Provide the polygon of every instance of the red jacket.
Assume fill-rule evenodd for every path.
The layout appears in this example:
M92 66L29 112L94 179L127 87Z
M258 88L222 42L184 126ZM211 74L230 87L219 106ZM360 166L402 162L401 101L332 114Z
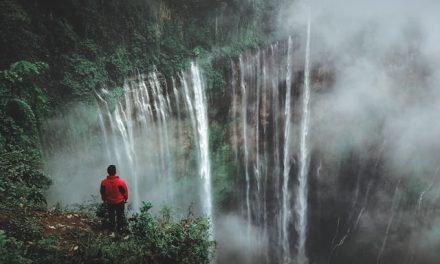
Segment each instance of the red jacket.
M128 189L126 184L124 180L120 179L118 175L114 175L112 176L108 176L104 179L101 182L101 186L100 191L102 199L102 200L111 204L118 204L124 201L128 201Z

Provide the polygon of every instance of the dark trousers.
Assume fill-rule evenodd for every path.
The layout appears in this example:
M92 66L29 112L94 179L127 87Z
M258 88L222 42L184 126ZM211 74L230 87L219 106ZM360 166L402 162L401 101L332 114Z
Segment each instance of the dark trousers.
M119 204L108 204L108 211L110 227L113 232L116 228L116 231L121 232L123 229L125 222L125 212L124 214L125 208L125 203L123 202ZM115 216L116 218L116 223L115 220Z

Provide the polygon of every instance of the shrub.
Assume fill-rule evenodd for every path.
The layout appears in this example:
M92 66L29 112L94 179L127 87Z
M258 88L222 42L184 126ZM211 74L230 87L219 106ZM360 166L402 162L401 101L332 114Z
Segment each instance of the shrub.
M162 210L162 215L158 217L152 215L149 211L152 207L151 203L144 203L139 213L130 218L128 232L125 237L121 238L116 242L109 237L94 237L93 234L85 233L79 235L80 247L75 257L75 261L83 263L167 263L209 263L213 253L215 242L211 240L209 219L203 218L196 218L190 212L186 218L176 222L172 220L171 214L169 209Z
M13 238L8 238L3 230L0 230L0 263L4 263L25 264L30 263L32 262L28 259L24 258L20 255L20 249L22 245L22 243L17 241Z

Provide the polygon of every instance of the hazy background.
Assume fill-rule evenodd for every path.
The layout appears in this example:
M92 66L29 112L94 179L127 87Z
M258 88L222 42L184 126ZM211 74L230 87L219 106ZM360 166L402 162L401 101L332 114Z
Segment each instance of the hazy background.
M440 149L440 91L439 87L440 45L439 15L440 2L427 0L419 1L352 1L348 0L318 1L291 2L281 9L279 23L280 35L295 33L301 35L296 39L303 43L309 13L311 22L311 54L313 63L312 126L311 144L314 150L315 166L311 175L317 177L318 187L314 192L320 201L334 201L336 210L326 225L333 225L334 240L349 243L365 244L364 254L353 246L344 248L355 256L363 254L378 256L364 262L370 264L372 260L385 263L404 259L410 263L417 260L421 263L435 263L439 256L434 249L440 246L438 206L440 189L439 181ZM315 170L320 165L320 176ZM355 235L353 240L345 239Z

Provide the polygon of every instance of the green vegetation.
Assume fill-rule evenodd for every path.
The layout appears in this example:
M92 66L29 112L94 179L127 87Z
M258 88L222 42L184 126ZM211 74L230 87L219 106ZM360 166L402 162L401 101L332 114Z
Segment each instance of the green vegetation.
M2 25L0 32L2 39L0 43L4 56L0 60L0 69L14 68L13 64L26 59L28 71L41 72L41 66L49 66L44 87L41 91L49 100L52 107L61 104L65 101L75 99L88 100L93 99L93 90L105 87L115 88L122 85L123 79L138 72L147 72L156 68L166 76L172 76L177 72L187 67L190 59L215 55L237 55L242 49L261 43L261 37L269 31L270 23L261 23L268 26L262 28L258 27L256 21L263 18L262 14L268 4L254 4L233 0L220 1L216 0L200 1L133 0L121 2L116 0L103 1L93 0L86 1L70 0L61 2L52 0L34 1L23 1L1 0L0 5L0 13Z
M210 237L210 224L208 219L195 217L190 213L182 219L176 221L172 218L170 210L164 208L160 217L153 216L149 211L153 206L149 203L144 203L140 213L134 215L129 219L127 227L123 234L111 236L109 232L103 228L103 219L94 215L90 215L90 211L96 211L98 204L82 205L82 210L68 211L51 211L47 212L33 209L24 206L17 211L5 210L1 222L6 231L0 230L0 263L112 263L116 262L129 263L209 263L213 255L215 244Z
M169 210L163 208L161 217L154 217L149 211L152 206L150 203L144 203L139 214L135 214L129 221L127 233L123 235L117 243L110 237L98 237L92 233L83 233L78 235L78 240L81 242L74 260L78 263L113 263L117 262L132 263L208 263L212 257L215 244L210 238L210 225L208 219L202 218L195 218L189 213L187 217L177 222L173 221Z
M2 52L0 59L0 176L0 239L0 263L66 263L70 261L88 263L116 262L124 256L127 263L207 263L212 254L213 244L209 237L209 219L195 218L191 215L177 222L172 221L168 212L157 218L148 213L151 205L146 204L140 214L134 216L129 225L128 238L116 242L98 232L83 232L76 229L77 236L69 236L69 242L79 244L76 250L63 248L61 238L55 236L45 237L44 232L47 227L43 215L51 214L46 211L45 191L50 185L51 181L44 171L42 135L47 119L78 103L93 107L95 89L109 88L111 106L123 93L122 87L124 79L140 72L148 72L156 69L169 78L187 67L190 61L196 59L202 64L208 86L211 108L210 117L219 118L226 100L213 100L213 98L226 97L224 77L228 72L230 61L237 58L242 50L256 47L264 42L271 30L272 25L269 18L275 4L269 1L209 0L205 1L193 0L176 1L166 0L68 0L64 1L46 0L0 0L0 45ZM220 205L225 205L232 190L229 184L235 167L231 148L223 143L227 133L217 125L211 124L211 147L213 160L216 202ZM75 131L84 130L96 119L92 117L75 127ZM65 129L52 136L56 139L64 136ZM99 220L88 217L91 222Z
M41 62L33 63L26 61L20 61L13 64L6 70L0 72L1 83L0 84L1 102L0 115L0 121L2 125L0 128L0 198L4 201L0 208L28 205L39 207L45 206L44 190L49 186L50 181L44 174L42 168L42 163L40 151L40 142L38 126L39 121L45 110L46 99L40 87L40 76L47 70L47 65Z
M7 237L3 230L0 230L0 263L11 263L22 264L31 263L29 259L23 258L20 254L21 243L16 240L17 239Z

